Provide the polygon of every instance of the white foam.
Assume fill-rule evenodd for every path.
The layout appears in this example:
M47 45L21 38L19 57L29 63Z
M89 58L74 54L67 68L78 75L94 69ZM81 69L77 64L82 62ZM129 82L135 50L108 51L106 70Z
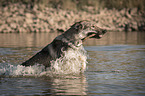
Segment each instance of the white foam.
M39 65L39 64L32 66L25 67L25 66L19 65L5 64L7 63L3 64L0 64L0 75L17 76L40 76L47 75L45 76L50 75L48 76L56 75L73 74L79 74L84 72L86 68L86 62L87 64L86 58L87 60L86 52L83 47L82 45L79 49L73 50L75 49L70 49L69 51L65 51L63 56L58 59L54 61L51 61L51 67L50 67L46 69L45 68L43 65Z
M85 50L84 51L83 47L77 50L74 50L72 49L68 51L63 52L65 53L64 56L63 56L55 61L53 61L51 62L52 66L53 67L50 67L51 70L57 74L74 74L72 73L77 74L81 72L84 72L86 68L86 64L87 62L86 60L87 58Z
M4 67L0 69L0 75L13 76L37 76L41 74L43 71L44 73L45 67L43 66L36 65L27 67L20 65L15 65L7 64L6 66L2 66Z

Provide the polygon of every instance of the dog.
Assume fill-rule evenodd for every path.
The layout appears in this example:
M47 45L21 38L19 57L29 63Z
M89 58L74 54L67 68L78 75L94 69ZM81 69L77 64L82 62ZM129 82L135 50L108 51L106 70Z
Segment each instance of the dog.
M37 64L43 65L47 68L52 66L52 62L53 62L59 59L60 58L62 58L72 50L78 52L84 51L82 44L83 42L84 41L89 38L93 38L100 39L106 32L106 30L98 27L97 28L96 24L92 23L89 21L79 21L81 22L77 22L71 26L68 30L63 33L55 38L52 42L45 47L39 52L31 58L28 60L22 63L21 65L26 66L31 66ZM84 62L86 61L84 60L82 60L82 63L81 60L80 58L78 61L81 62L81 65L80 70L83 71L85 70L85 66L86 66ZM78 58L82 57L81 56L77 57Z

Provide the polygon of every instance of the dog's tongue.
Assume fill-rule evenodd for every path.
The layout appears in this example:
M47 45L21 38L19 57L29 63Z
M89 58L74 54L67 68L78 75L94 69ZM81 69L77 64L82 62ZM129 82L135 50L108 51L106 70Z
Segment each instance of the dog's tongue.
M89 36L84 39L83 40L83 41L87 39L96 35L97 34L93 34Z
M89 36L88 37L88 38L91 37L95 36L97 34L93 34Z

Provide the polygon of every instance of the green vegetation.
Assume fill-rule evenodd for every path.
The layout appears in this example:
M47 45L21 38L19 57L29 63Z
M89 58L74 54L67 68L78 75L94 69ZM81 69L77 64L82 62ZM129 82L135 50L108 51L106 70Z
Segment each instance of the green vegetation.
M88 6L94 7L99 10L100 9L106 8L111 9L115 8L115 9L119 10L125 8L137 8L139 10L145 11L145 0L1 0L0 5L1 6L6 6L11 3L21 2L22 3L26 4L30 4L32 9L36 4L39 6L39 9L43 9L45 7L50 7L58 9L62 9L77 10L75 9L80 10L84 10L85 7Z

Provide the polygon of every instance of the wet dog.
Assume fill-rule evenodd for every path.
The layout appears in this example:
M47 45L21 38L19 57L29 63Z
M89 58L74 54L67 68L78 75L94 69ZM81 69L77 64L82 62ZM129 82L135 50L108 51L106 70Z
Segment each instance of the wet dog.
M59 58L62 58L65 54L65 53L70 51L71 50L78 50L78 52L83 48L82 46L82 42L88 38L95 38L100 39L106 32L106 30L98 27L94 24L88 21L79 21L81 22L77 22L70 27L67 31L58 36L49 44L45 47L39 52L31 58L23 63L21 64L24 66L31 66L35 64L41 64L45 66L46 67L51 67L51 63ZM85 65L83 65L85 63L81 63L83 67L83 69L81 66L80 70L84 70L85 68Z

